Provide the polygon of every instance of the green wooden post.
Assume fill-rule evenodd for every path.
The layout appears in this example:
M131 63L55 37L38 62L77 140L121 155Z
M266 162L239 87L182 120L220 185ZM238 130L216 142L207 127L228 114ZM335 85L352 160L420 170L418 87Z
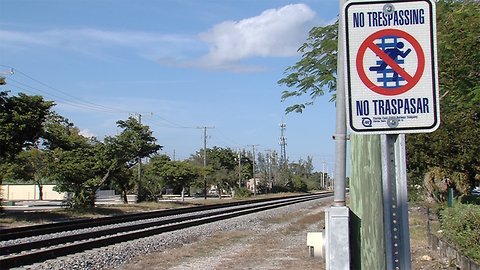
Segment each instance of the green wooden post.
M351 225L351 269L365 270L385 268L385 254L383 214L382 171L380 135L356 135L352 134L350 147L351 153L350 203L350 208L352 212Z
M453 188L449 187L448 190L448 199L447 203L448 207L453 207Z

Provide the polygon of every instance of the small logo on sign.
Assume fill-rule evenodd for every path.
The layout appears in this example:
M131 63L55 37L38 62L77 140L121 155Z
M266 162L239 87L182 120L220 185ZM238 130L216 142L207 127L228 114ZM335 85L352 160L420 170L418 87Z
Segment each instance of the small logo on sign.
M366 117L362 118L362 125L365 127L372 127L372 120L370 118Z

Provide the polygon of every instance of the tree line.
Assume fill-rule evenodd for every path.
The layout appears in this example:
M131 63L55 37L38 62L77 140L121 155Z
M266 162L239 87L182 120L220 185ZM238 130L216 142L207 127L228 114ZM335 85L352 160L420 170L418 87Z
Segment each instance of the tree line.
M115 122L121 132L114 136L107 136L101 141L94 137L81 136L79 129L70 121L53 110L54 102L45 100L42 96L32 96L22 93L12 97L8 91L0 91L0 183L7 181L11 183L33 183L37 185L42 197L42 186L47 183L56 185L56 191L72 193L72 205L76 207L94 207L96 191L100 189L115 189L127 204L127 194L136 194L139 201L148 200L157 200L168 190L177 194L204 194L207 187L215 186L220 197L223 192L245 196L251 195L246 188L246 181L255 175L258 184L257 191L262 193L284 191L303 191L320 188L321 173L313 172L312 159L300 160L283 166L279 161L276 151L265 154L259 153L255 158L255 167L253 163L254 158L251 152L244 151L235 151L230 148L214 147L205 150L201 149L185 160L172 160L169 156L159 153L163 146L158 143L149 126L143 124L133 117ZM208 165L204 168L204 151Z

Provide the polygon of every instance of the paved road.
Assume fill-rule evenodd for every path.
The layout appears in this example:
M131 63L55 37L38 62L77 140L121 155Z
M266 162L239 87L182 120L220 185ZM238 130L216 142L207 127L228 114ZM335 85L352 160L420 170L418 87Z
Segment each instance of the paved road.
M3 210L6 211L31 211L50 210L57 209L61 208L62 202L63 201L15 201L15 205L11 206L3 206Z

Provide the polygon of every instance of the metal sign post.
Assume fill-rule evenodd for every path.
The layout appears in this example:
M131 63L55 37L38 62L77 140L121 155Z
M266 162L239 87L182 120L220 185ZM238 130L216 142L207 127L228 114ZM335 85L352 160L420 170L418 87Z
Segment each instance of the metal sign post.
M407 186L406 165L405 135L391 134L389 135L381 135L382 161L383 201L384 217L386 261L386 269L390 270L411 269L411 262L409 232L408 211Z

